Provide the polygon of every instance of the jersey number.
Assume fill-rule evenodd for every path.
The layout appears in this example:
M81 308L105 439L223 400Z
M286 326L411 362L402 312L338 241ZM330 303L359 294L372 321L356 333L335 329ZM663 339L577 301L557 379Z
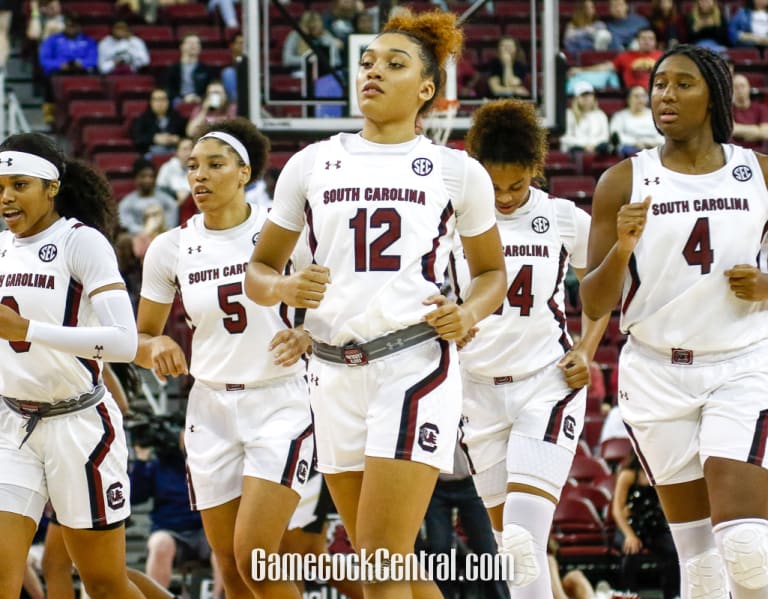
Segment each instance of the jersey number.
M9 341L10 347L17 353L25 353L29 351L31 346L31 342L21 341ZM19 306L15 298L11 296L5 296L0 299L0 304L6 306L18 314L20 314Z
M708 217L700 217L696 222L683 250L683 255L689 265L694 266L700 266L701 274L706 274L710 273L712 264L714 260L714 250L712 250L710 242L710 231Z
M520 270L515 278L509 287L507 294L507 301L510 306L519 308L520 312L520 316L530 316L531 309L534 301L534 296L532 292L532 273L533 269L531 265L524 265ZM502 314L503 304L494 313L498 315Z
M392 208L379 208L372 212L370 219L370 228L380 228L386 226L387 230L370 243L370 253L367 237L367 209L359 209L353 218L349 220L349 226L354 232L354 260L356 272L375 271L394 271L400 268L400 256L384 254L384 251L401 237L401 218L398 212Z
M231 300L232 296L243 294L242 283L239 282L222 285L218 287L218 298L220 309L229 316L223 318L223 324L226 330L232 334L240 334L246 329L247 323L247 316L245 308L241 303Z

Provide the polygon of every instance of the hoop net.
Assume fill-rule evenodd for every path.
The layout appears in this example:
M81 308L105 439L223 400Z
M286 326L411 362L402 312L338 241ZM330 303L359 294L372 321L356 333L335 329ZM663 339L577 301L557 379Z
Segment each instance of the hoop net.
M435 100L433 107L428 116L424 118L424 129L425 135L438 145L446 145L452 129L454 120L460 104L458 100L441 97Z

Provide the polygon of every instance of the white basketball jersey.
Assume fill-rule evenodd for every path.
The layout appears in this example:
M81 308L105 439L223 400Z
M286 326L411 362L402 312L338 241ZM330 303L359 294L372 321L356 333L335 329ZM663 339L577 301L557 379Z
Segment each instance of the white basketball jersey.
M623 290L621 327L641 342L664 351L675 348L712 352L732 350L748 346L768 336L768 312L764 303L740 300L730 291L725 271L739 264L759 265L761 242L768 217L768 194L761 168L753 151L724 143L726 164L714 172L702 175L681 174L665 168L661 163L658 149L645 150L632 158L633 174L632 202L642 202L647 195L652 198L646 226L631 258Z
M288 368L274 364L274 357L267 348L275 333L293 325L293 311L283 304L266 308L246 298L243 287L246 267L265 219L267 209L251 204L251 214L244 223L228 230L212 230L205 228L203 214L195 214L183 227L177 227L161 235L152 242L145 258L141 296L159 303L171 303L178 287L188 321L193 330L190 372L197 380L210 383L254 386L276 378L302 374L305 368L302 361Z
M30 320L66 326L100 326L87 295L99 287L123 282L112 247L102 234L73 219L62 218L41 233L30 237L18 238L9 231L0 232L0 302ZM65 400L90 391L100 381L102 364L98 350L94 351L93 359L82 358L35 343L0 340L0 395L29 401L46 402Z
M422 316L435 307L422 305L424 299L439 292L456 228L464 227L463 234L478 235L493 226L490 186L465 191L469 158L465 153L434 145L426 137L402 146L402 151L388 151L359 137L341 134L309 147L314 154L303 199L309 246L314 262L329 267L332 279L319 308L307 311L305 326L315 339L341 346L351 340L366 341L421 321ZM279 226L283 207L278 198L270 216ZM479 210L472 206L472 201L482 206ZM466 227L479 229L467 234Z
M505 257L508 292L499 310L480 321L478 334L459 354L463 369L478 375L491 377L506 376L516 377L538 370L562 356L571 348L572 342L566 327L564 296L564 280L570 261L579 269L586 265L586 250L590 219L589 215L567 200L549 197L545 192L531 187L529 200L510 216L496 215ZM468 265L459 246L451 257L455 292L462 300L470 280Z

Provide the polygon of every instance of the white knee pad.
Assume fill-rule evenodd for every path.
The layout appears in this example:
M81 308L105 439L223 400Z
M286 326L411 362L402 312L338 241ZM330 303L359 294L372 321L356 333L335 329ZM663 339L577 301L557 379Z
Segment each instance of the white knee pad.
M516 524L508 524L504 526L500 552L513 556L514 578L508 582L511 587L523 587L529 585L539 577L541 571L537 561L533 536L530 531Z
M728 594L726 583L726 575L723 562L718 551L714 548L686 560L685 566L690 592L690 599L728 599Z
M483 471L473 475L473 480L478 494L481 498L485 507L489 509L504 503L506 499L507 489L507 471L505 462L501 461Z
M768 587L768 522L760 519L743 519L735 521L725 522L715 527L716 535L722 534L720 547L724 562L729 575L735 582L749 590L758 590Z

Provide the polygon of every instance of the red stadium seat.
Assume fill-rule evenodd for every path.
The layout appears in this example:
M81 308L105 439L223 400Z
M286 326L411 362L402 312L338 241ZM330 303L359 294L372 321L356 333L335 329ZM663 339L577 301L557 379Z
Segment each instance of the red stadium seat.
M615 345L607 344L601 344L596 351L593 359L600 364L609 367L615 367L618 361L618 350Z
M170 5L164 6L161 10L160 17L162 21L171 24L193 24L206 25L211 23L214 17L209 14L206 5L198 2L190 2L192 3Z
M568 486L564 488L562 498L587 499L592 503L595 509L601 517L601 520L605 518L606 511L610 506L612 495L605 488L592 485L593 484L581 484L574 486Z
M212 47L214 48L205 47L200 56L200 60L214 69L220 69L232 64L232 54L229 48L225 47L218 48Z
M619 51L611 50L586 50L579 53L579 64L582 66L587 66L597 64L604 62L611 61L618 55Z
M131 28L134 34L143 40L149 49L162 48L169 48L178 46L178 42L174 33L173 28L169 25L143 24L141 25L136 25Z
M580 483L587 482L592 482L600 477L610 473L610 471L604 461L599 458L584 456L575 456L569 474L569 478L573 478Z
M54 94L57 102L66 104L75 99L100 99L104 97L104 92L100 77L96 75L56 75L52 77L52 83Z
M149 104L148 99L124 99L120 105L120 113L124 121L124 125L128 122L127 127L130 127L130 122L137 116L144 112L148 108Z
M111 178L109 181L113 193L114 199L118 202L131 192L135 190L136 186L133 178Z
M87 125L82 128L82 136L79 153L90 156L98 152L129 152L134 150L134 145L132 140L126 136L124 126L120 124L108 125L102 124Z
M98 42L99 41L111 33L111 26L104 23L93 23L91 24L83 24L81 28L82 33L87 36L92 38Z
M60 131L66 131L76 139L82 126L93 122L112 123L117 122L118 118L117 110L114 101L108 100L74 100L66 106L66 112L63 110L57 114L57 124Z
M200 39L204 48L203 52L212 45L216 46L224 43L225 41L218 26L213 25L179 24L176 28L176 38L180 43L183 38L188 35L197 35Z
M155 79L151 75L129 74L119 75L107 76L104 81L104 85L107 91L108 95L120 105L126 98L147 99L151 93L157 86Z
M115 16L115 12L114 3L103 1L69 1L64 3L62 8L67 12L77 15L81 24L92 23L111 23Z
M602 414L588 414L585 418L584 426L581 438L585 440L590 448L594 451L598 444L601 432L603 427L604 417Z
M579 165L570 153L551 149L548 153L545 164L545 173L548 177L560 175L577 175Z
M599 454L614 472L618 467L633 451L631 441L627 438L609 438L602 442L599 449Z
M100 170L111 180L112 177L123 178L132 178L133 163L139 155L137 152L107 152L94 154L92 158L94 166Z
M498 24L476 24L468 23L463 26L466 41L469 46L496 46L501 36L501 30Z
M591 176L564 176L554 176L550 178L549 183L550 192L553 196L565 198L577 201L591 201L595 186L595 179Z

